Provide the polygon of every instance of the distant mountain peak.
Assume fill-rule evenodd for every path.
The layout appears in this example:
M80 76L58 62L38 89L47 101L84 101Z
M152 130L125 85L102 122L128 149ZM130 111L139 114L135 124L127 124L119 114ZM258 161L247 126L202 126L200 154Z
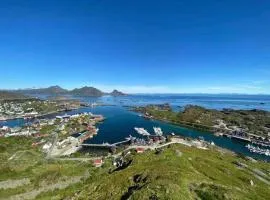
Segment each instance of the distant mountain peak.
M96 88L87 86L85 86L81 88L75 88L75 89L70 91L71 96L72 95L79 96L100 96L104 95L104 93Z
M57 85L53 86L51 86L47 88L56 89L64 89Z
M115 89L110 93L105 93L98 89L94 87L90 86L84 86L80 88L76 88L72 90L68 90L56 85L45 88L25 89L13 90L12 92L29 95L36 95L40 94L51 95L67 95L82 96L86 96L99 97L107 94L109 95L116 96L120 96L127 95L122 92Z
M110 95L115 96L122 96L126 95L126 94L122 92L115 89L110 93Z

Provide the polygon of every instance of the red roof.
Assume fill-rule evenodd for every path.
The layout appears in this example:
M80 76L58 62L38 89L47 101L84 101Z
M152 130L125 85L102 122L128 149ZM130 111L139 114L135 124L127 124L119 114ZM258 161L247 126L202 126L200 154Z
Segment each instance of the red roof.
M94 159L94 164L102 164L103 160L102 162L102 159L96 159L95 161Z
M135 149L137 150L135 151L140 152L145 152L143 151L146 149L139 147Z

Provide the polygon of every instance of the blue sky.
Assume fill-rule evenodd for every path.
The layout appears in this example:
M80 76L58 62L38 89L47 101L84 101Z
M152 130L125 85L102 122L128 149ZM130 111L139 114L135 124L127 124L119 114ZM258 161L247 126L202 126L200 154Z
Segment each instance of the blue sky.
M59 85L66 88L71 88L89 85L108 91L115 88L132 93L248 93L252 94L261 93L270 93L270 1L232 0L217 1L211 0L185 0L153 0L149 1L143 0L130 1L124 0L62 0L57 1L51 0L42 1L30 0L10 0L1 2L0 11L0 67L1 71L0 88L4 89L34 87L46 87L52 85Z

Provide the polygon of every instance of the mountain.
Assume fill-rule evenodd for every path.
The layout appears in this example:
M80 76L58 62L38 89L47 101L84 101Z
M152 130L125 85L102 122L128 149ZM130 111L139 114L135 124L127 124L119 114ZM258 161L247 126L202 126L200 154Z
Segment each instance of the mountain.
M116 90L114 90L110 93L108 93L112 96L122 96L126 95L126 94L122 92L115 89Z
M95 97L102 96L106 93L104 93L100 90L96 88L92 87L88 87L86 86L81 88L77 88L75 89L70 91L69 94L76 96L91 96Z
M9 91L11 92L19 94L32 95L49 95L53 96L64 95L83 96L97 97L105 95L120 96L127 95L117 90L113 90L111 93L107 93L103 92L97 88L91 87L86 86L81 88L76 88L72 90L68 90L64 89L59 86L52 86L47 88L27 89L22 89Z
M64 89L59 86L53 86L46 88L30 89L22 89L13 91L13 92L25 94L41 94L52 95L56 95L67 94L68 92L68 90Z
M8 100L23 99L27 99L28 97L22 94L12 92L8 91L0 91L0 100Z

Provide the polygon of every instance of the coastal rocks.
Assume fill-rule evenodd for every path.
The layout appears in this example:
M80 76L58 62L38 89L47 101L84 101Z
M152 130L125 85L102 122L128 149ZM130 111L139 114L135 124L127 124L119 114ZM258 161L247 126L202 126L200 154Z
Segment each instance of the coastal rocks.
M121 200L127 200L131 197L133 193L140 190L145 187L148 183L148 176L143 174L137 174L133 176L133 182L136 183L132 186L128 187L128 191L123 194L121 198Z

